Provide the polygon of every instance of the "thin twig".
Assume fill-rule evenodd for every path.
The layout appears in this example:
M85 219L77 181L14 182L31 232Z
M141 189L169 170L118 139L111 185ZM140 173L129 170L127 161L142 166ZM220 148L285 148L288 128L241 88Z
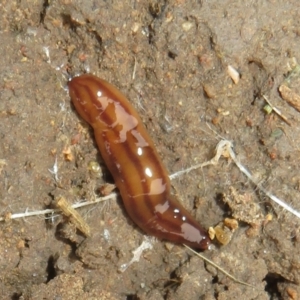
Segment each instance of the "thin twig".
M267 97L264 95L262 95L262 96L271 108L273 111L274 109L274 112L282 118L287 124L291 126L291 124L288 120L281 112L281 111L271 104Z
M170 180L175 178L198 168L201 168L208 165L216 165L221 156L230 157L243 174L255 185L256 185L258 189L264 193L273 201L300 219L300 212L296 210L284 201L280 199L262 186L252 175L239 161L236 156L233 150L233 146L231 141L226 140L221 140L218 144L216 148L216 153L214 157L210 160L201 164L196 165L189 168L185 170L180 171L170 175Z
M264 193L273 201L297 217L300 218L300 213L285 202L274 195L269 191L264 188L261 184L262 183L257 182L253 176L251 174L238 160L235 154L232 149L232 143L228 141L227 147L228 153L229 151L230 156L242 173L247 176L247 178L255 184L258 188L260 190Z
M184 244L184 246L188 249L193 253L204 260L205 261L217 269L230 278L234 281L243 285L254 288L254 286L252 285L242 281L234 277L234 276L230 274L222 268L201 254L195 251L191 248L188 246Z
M50 214L55 213L59 213L61 209L48 209L35 211L29 212L27 208L25 211L26 212L11 214L7 213L4 217L0 217L0 222L2 221L6 221L11 219L15 219L28 217L42 215ZM91 201L86 201L72 204L71 207L75 209L86 206L106 201L112 199L110 200L116 199L117 195L116 193L113 193L109 195L108 196L96 198L95 200Z

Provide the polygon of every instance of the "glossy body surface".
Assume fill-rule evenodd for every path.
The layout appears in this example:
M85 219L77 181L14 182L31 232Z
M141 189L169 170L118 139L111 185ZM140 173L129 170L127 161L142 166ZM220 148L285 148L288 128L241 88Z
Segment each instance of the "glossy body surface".
M175 243L186 244L193 248L206 250L211 242L206 232L191 215L170 193L170 181L166 170L155 148L153 141L149 136L137 112L123 94L113 85L91 74L86 74L73 78L69 83L69 91L71 99L79 115L93 127L96 141L102 157L112 175L119 190L127 212L133 221L148 234L158 238L171 241Z

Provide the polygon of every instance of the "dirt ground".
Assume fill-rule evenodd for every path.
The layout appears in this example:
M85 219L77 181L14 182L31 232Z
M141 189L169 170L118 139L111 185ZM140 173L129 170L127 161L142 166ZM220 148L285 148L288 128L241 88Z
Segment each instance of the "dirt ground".
M204 255L240 280L255 287L250 287L237 283L181 246L161 241L152 241L152 249L146 249L138 261L131 264L123 273L120 266L130 263L134 252L146 238L127 216L120 198L77 210L91 228L91 237L85 239L62 215L43 215L9 220L10 214L29 212L51 208L56 197L63 195L71 204L101 196L100 189L103 184L113 182L97 150L91 129L78 116L71 104L67 89L67 81L74 75L90 72L113 83L129 98L140 114L170 174L211 159L220 139L231 140L239 160L253 175L259 184L300 212L300 176L297 170L300 160L299 150L300 138L299 115L295 101L299 101L300 23L300 2L296 0L229 1L139 0L110 1L56 0L13 1L3 0L0 5L1 20L0 71L0 212L7 220L0 224L0 299L137 299L141 300L180 299L222 300L227 299L300 299L300 219L276 204L244 175L230 158L222 157L217 165L196 170L172 180L173 191L205 228L213 227L226 218L237 219L238 226L228 244L222 246L216 242L214 249L205 251ZM285 116L285 120L267 106L263 95ZM233 81L228 72L228 65L238 71L237 83ZM98 162L103 175L95 174L91 166ZM280 85L290 89L289 95L280 95ZM57 158L57 178L50 172Z

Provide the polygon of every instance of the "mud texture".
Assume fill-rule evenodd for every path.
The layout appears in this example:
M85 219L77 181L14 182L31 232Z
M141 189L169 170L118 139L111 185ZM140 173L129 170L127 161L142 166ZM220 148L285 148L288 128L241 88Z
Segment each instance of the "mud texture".
M78 116L71 105L66 86L72 76L85 72L91 72L113 83L129 98L140 114L170 174L211 159L219 140L226 139L232 141L239 161L250 170L257 182L300 212L299 144L300 138L299 113L293 104L299 98L300 26L300 2L296 0L228 1L140 0L106 1L55 0L16 1L3 0L0 5L0 214L7 219L0 224L0 299L136 299L143 300L200 299L204 300L243 299L300 299L300 219L273 202L244 176L230 158L221 157L218 164L185 174L172 181L173 191L205 228L213 227L226 218L236 219L239 225L228 244L224 246L215 243L215 249L202 253L240 280L255 287L248 287L234 281L192 254L182 246L159 241L152 242L153 249L146 249L138 260L121 273L120 268L132 259L133 253L145 240L145 235L128 218L120 199L93 205L77 210L90 227L91 237L85 238L60 214L26 217L10 220L11 214L51 208L56 197L63 196L71 203L99 198L102 185L113 182L94 144L92 131ZM234 83L227 71L230 65L238 72L238 82ZM91 162L100 164L102 175L97 176L91 172ZM285 120L267 106L263 95L284 115ZM278 92L282 84L293 92L284 97ZM50 172L57 158L57 178Z

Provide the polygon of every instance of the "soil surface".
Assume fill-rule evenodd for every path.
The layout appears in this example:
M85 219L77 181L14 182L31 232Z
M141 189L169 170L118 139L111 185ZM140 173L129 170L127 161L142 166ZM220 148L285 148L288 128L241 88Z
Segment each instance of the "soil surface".
M53 207L55 199L61 195L70 203L90 201L100 196L103 185L114 182L98 152L91 129L78 115L71 104L67 89L67 81L75 75L90 72L116 85L130 100L139 113L170 174L211 159L220 140L225 139L233 142L233 149L239 160L251 173L259 185L300 212L300 176L297 170L300 162L299 90L300 34L300 2L296 0L229 1L139 0L109 1L56 0L14 1L2 0L0 6L1 20L0 77L0 213L6 220L0 224L0 299L169 299L232 299L300 299L300 219L274 202L245 176L230 157L221 157L218 164L193 171L172 180L173 193L207 230L228 218L237 225L227 246L214 241L215 247L202 253L238 279L253 286L249 287L234 281L181 246L150 239L150 247L122 273L121 267L131 261L134 252L148 237L131 221L123 207L121 198L88 206L77 210L90 228L91 236L86 238L60 213L10 219L11 214L37 211ZM283 118L266 103L265 97L283 114ZM50 173L57 160L57 175ZM288 89L288 93L279 93L280 86ZM94 172L98 163L102 172Z

